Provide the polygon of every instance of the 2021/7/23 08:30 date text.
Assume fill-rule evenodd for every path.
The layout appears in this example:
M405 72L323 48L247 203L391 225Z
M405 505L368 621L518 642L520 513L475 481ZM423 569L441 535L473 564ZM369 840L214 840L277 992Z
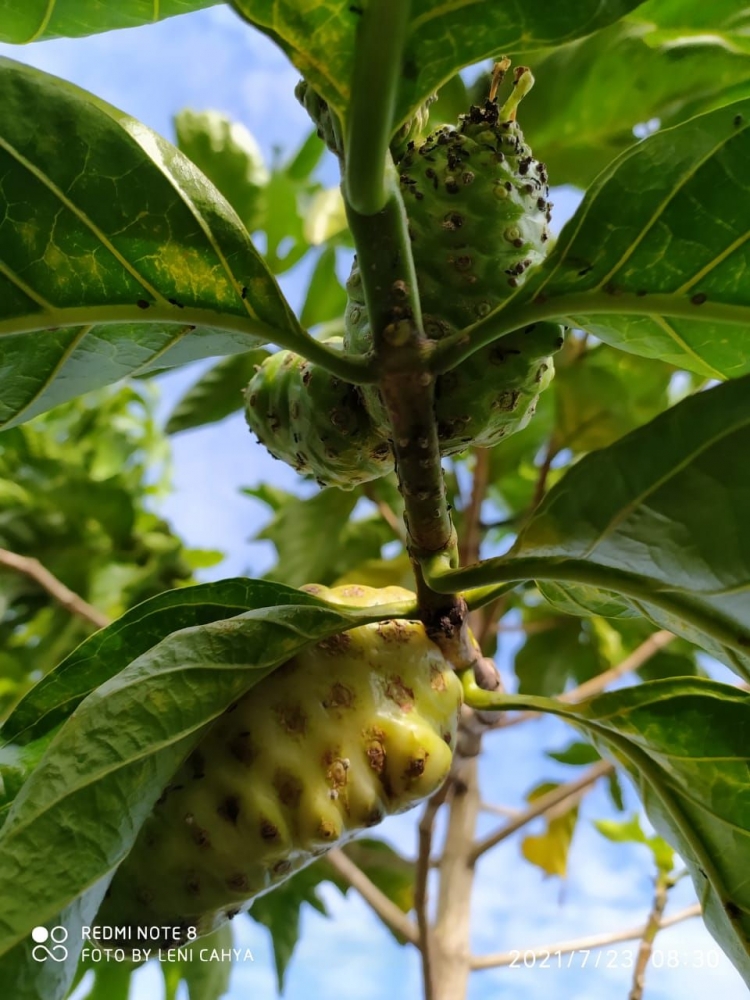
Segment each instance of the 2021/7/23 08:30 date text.
M570 969L574 968L611 969L633 969L638 953L632 949L611 949L601 950L577 949L573 951L554 951L514 950L509 953L513 958L508 964L508 968ZM696 968L718 969L723 957L719 951L714 949L653 949L648 963L655 968Z

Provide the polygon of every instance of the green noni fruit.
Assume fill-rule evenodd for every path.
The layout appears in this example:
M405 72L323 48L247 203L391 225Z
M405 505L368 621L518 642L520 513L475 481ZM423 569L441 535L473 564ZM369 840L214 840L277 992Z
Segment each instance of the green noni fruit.
M132 928L131 939L137 940L137 928L179 928L182 941L208 933L335 845L426 798L441 786L449 771L462 698L460 681L438 647L428 638L421 621L394 620L358 627L318 643L278 668L221 716L174 776L142 828L132 850L116 873L96 920L102 925ZM414 596L396 586L380 590L359 586L332 588L310 586L304 589L334 603L366 607L397 602ZM175 945L174 935L165 935L164 945Z
M426 335L436 341L473 325L497 308L522 285L528 270L543 261L550 243L548 226L551 208L546 167L534 158L514 117L517 104L534 80L523 66L517 73L513 96L501 109L493 99L461 116L457 128L445 126L409 146L398 164L401 189L407 212ZM436 381L436 410L442 454L450 454L474 444L488 446L525 426L533 413L538 396L555 374L551 356L563 343L563 327L553 323L537 323L499 339ZM347 286L345 349L352 353L369 353L373 344L358 265L355 261ZM376 387L362 388L366 404L377 426L386 426L387 417Z
M245 391L246 419L251 429L274 456L285 461L301 473L314 476L321 485L350 489L362 482L381 477L392 469L393 463L389 442L376 428L362 401L360 390L293 352L285 350L269 356L259 368Z

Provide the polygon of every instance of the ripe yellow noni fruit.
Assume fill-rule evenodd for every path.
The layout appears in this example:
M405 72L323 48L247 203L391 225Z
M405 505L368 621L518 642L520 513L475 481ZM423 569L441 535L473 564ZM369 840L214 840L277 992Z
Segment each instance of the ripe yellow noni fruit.
M213 725L170 782L140 832L133 849L116 873L97 919L103 926L180 927L181 940L208 933L323 853L395 813L408 809L442 786L450 767L461 700L461 686L451 666L419 621L393 620L355 628L315 644L281 666L232 706ZM333 603L365 607L395 603L414 596L397 586L378 590L357 585L329 589L314 585L303 589ZM176 944L173 936L162 943Z

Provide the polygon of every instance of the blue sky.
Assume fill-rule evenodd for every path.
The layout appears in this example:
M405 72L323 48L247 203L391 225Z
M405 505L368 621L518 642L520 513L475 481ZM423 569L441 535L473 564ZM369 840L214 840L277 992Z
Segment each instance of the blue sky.
M292 94L297 75L274 46L221 6L149 27L78 40L47 42L23 49L0 45L0 52L76 82L172 138L171 115L184 106L221 109L248 125L269 159L275 145L290 151L308 131L308 120ZM597 790L585 798L570 857L568 881L549 880L520 858L517 840L507 843L481 861L475 889L473 946L476 953L531 947L637 925L648 912L652 890L649 856L643 847L607 843L593 828L592 820L613 814L605 792ZM290 490L300 487L297 476L254 443L240 418L178 437L174 441L174 491L163 510L191 545L228 551L228 558L211 576L257 575L268 569L271 554L265 544L246 544L266 518L265 507L239 495L238 488L268 481ZM333 918L329 921L310 911L303 916L301 941L288 973L287 1000L382 1000L383 996L412 999L420 995L418 958L411 950L400 948L353 892L345 900L329 886L324 893ZM556 720L543 720L491 734L480 766L485 800L519 807L528 789L539 780L571 780L577 773L544 757L543 748L563 748L573 734ZM499 970L473 976L469 999L555 997L559 1000L597 1000L628 995L630 975L619 960L613 969ZM718 969L650 969L645 1000L688 1000L709 995L735 1000L746 997L746 989L726 958L720 955ZM273 965L266 930L248 920L235 921L240 944L253 950L255 961L234 969L230 998L271 998L275 991ZM697 920L662 933L657 948L718 954L718 948ZM407 854L415 851L416 819L412 814L387 821L379 832ZM195 367L161 379L162 411L166 412L198 372ZM158 971L147 968L136 976L130 1000L162 1000ZM674 911L694 900L688 879L675 888L668 908ZM558 226L574 207L576 198L569 192L556 192ZM299 304L300 277L293 274L282 282L293 303ZM504 644L500 667L509 675L513 646ZM493 830L498 819L483 815L480 832ZM638 807L628 787L628 808Z

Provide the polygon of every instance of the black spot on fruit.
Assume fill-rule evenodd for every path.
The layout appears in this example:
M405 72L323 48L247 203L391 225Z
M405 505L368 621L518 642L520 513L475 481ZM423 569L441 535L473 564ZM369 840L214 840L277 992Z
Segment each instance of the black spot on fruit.
M217 811L218 815L231 824L236 825L240 812L240 801L238 796L230 795L218 806Z
M424 774L427 758L429 756L426 752L424 757L420 757L412 758L407 765L404 773L406 778L412 780L420 777Z
M247 893L249 885L247 876L241 872L236 872L227 878L227 887L233 892Z
M294 775L286 771L278 770L275 774L273 780L274 787L279 800L284 806L290 809L296 809L300 802L303 791L303 786L301 780Z
M227 745L230 753L237 761L247 766L253 763L256 757L256 751L251 741L249 732L245 731L238 734L229 741Z
M330 709L350 709L355 703L355 695L353 690L349 687L340 682L335 682L331 687L328 694L322 703L325 708Z
M263 841L267 843L272 843L278 841L280 837L279 829L273 822L266 818L261 818L260 825L260 835Z
M274 711L280 725L287 733L295 735L302 735L305 733L307 724L307 716L303 708L297 704L282 704L275 705Z
M202 754L198 750L194 750L188 759L188 765L191 771L193 779L202 779L205 775L205 760Z
M197 826L192 826L192 837L195 844L202 849L207 849L211 847L211 839L207 830Z

